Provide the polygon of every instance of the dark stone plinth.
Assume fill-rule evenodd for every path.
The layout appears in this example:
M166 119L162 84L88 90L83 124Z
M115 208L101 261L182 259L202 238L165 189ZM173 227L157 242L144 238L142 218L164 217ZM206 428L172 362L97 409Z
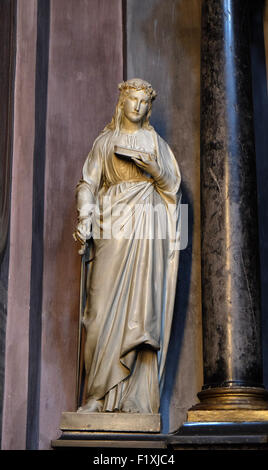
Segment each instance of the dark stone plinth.
M64 432L60 439L53 441L51 445L53 449L68 448L77 448L86 447L95 448L99 447L112 448L150 448L163 449L167 447L167 435L163 434L154 434L123 432L114 433L112 432L107 433L95 432Z
M173 452L179 450L213 450L217 449L228 450L241 450L248 449L268 450L268 423L258 422L254 423L185 423L175 434L161 434L155 435L139 433L72 433L66 434L56 441L52 441L52 448L58 450L70 448L75 449L89 448L124 449L154 449L160 452L163 450Z
M174 450L184 449L233 450L268 450L268 422L255 422L249 423L224 422L220 423L185 423L173 436L169 436L168 443Z
M256 438L260 436L266 436L266 440L268 443L268 421L266 422L246 422L240 423L236 422L208 423L186 423L174 434L177 436L243 436L255 436Z
M261 344L258 233L255 154L248 22L249 18L248 0L204 0L202 8L202 57L201 80L201 151L202 279L203 340L204 350L204 390L216 387L262 387L262 361Z

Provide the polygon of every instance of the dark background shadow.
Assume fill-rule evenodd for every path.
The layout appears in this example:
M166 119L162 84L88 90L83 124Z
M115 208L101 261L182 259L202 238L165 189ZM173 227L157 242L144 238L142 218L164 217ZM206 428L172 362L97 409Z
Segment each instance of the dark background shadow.
M190 196L183 182L181 186L182 192L182 204L188 204L188 245L184 250L180 251L179 266L174 311L174 315L172 325L170 341L167 356L165 378L161 401L160 412L162 416L163 427L162 432L167 433L170 427L169 422L169 410L172 393L174 389L176 376L184 334L186 318L187 317L189 298L191 277L192 263L192 252L193 230L193 218L194 218L192 201Z

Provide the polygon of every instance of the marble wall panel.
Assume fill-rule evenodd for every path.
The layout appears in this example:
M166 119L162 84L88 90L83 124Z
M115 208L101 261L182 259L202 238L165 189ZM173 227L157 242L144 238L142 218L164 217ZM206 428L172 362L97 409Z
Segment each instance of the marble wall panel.
M117 84L123 79L122 33L122 13L120 0L67 0L52 0L50 4L50 37L46 152L45 185L44 256L42 323L41 378L40 399L40 449L49 448L50 440L56 438L59 425L61 412L75 410L75 390L80 273L80 258L78 254L78 246L72 238L76 220L75 197L75 187L81 176L82 166L94 140L102 129L111 119L117 98Z

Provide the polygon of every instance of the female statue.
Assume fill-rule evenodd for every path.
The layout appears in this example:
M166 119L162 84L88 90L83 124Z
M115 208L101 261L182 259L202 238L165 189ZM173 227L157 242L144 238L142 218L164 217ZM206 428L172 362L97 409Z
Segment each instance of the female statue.
M113 119L96 139L83 167L82 178L77 186L78 221L75 238L83 244L92 236L93 257L88 281L86 305L83 320L86 331L85 348L84 352L86 376L85 383L85 402L78 412L114 411L148 413L158 413L161 387L172 321L179 253L176 238L179 217L180 173L174 156L166 142L160 137L149 123L152 104L156 94L149 82L139 79L133 79L119 84L120 95Z

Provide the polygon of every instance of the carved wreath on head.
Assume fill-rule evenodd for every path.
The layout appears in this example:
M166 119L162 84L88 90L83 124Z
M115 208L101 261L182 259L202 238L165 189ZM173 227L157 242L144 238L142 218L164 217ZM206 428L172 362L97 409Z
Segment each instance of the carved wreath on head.
M120 92L126 92L130 89L128 88L133 88L137 90L144 90L150 97L151 101L152 101L156 98L157 94L150 83L144 80L137 78L133 78L135 79L129 79L131 80L121 82L118 86Z

